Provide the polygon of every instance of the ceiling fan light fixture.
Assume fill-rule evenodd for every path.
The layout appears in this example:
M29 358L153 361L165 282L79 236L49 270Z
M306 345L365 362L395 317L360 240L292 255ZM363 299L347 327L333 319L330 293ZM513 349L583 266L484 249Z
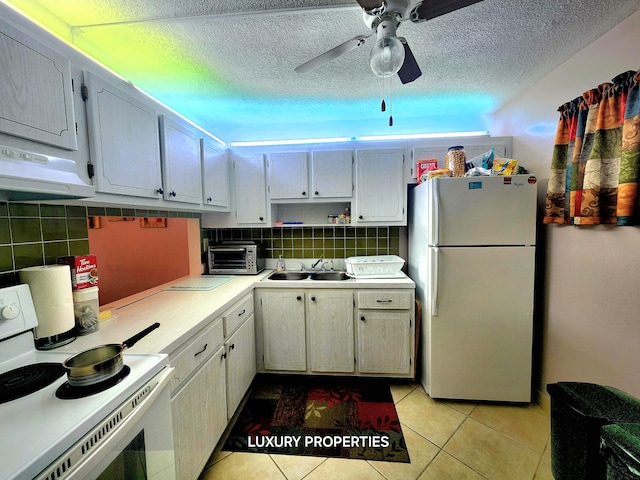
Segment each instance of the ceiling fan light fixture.
M370 54L370 65L374 74L380 77L385 78L395 75L403 65L405 57L405 51L402 43L394 34L380 38L373 47Z

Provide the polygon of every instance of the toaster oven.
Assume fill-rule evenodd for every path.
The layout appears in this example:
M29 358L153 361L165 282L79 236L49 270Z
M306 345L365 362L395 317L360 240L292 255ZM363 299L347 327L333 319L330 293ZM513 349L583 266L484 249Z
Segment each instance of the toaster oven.
M259 243L243 241L242 242L228 241L219 245L209 246L208 251L208 274L243 274L250 275L260 273L265 267L265 261L263 248Z

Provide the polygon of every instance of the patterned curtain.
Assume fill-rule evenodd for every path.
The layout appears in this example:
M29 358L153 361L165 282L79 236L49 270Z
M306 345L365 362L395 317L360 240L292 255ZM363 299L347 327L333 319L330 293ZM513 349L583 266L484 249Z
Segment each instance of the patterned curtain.
M592 225L597 224L634 225L640 224L640 193L638 187L640 180L640 70L625 72L591 90L584 92L582 96L559 107L560 114L553 153L551 170L546 199L544 224L554 224Z

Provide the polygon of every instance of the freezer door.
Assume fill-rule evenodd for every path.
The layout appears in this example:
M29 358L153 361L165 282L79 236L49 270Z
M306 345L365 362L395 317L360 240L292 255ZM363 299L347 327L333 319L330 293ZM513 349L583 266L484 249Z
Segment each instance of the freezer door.
M430 181L430 204L428 210L431 228L430 237L430 245L447 246L487 245L534 245L536 228L536 191L537 183L535 177L523 175L508 177L437 178Z
M422 340L424 348L423 383L430 396L437 398L523 402L529 402L531 397L532 343L533 329L534 247L460 247L456 248L431 248L429 261L432 275L427 308L423 308L424 327Z

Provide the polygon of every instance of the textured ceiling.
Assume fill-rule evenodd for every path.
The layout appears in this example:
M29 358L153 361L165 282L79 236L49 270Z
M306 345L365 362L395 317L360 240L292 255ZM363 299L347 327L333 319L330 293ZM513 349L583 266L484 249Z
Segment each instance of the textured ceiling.
M487 0L424 23L402 22L397 34L406 37L424 75L414 82L403 86L397 77L384 83L370 71L368 59L374 36L364 45L307 74L294 73L294 67L355 36L370 33L354 0L4 0L45 25L121 75L225 141L452 131L489 130L492 112L640 8L640 0ZM379 112L383 90L388 105L392 104L394 127L388 127L388 112ZM607 81L616 72L603 72L603 81Z

